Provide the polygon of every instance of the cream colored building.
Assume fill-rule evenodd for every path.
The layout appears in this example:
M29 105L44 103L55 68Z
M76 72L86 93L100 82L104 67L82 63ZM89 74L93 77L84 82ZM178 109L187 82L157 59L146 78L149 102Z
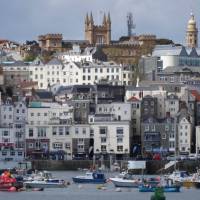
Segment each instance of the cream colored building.
M186 32L186 46L191 48L194 47L196 47L194 48L198 47L198 30L195 18L193 13L191 13L190 19L189 19Z

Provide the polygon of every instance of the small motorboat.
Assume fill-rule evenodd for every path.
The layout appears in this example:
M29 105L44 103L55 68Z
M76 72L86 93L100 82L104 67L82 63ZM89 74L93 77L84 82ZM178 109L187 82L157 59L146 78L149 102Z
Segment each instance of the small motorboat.
M142 182L142 181L138 179L133 179L117 178L111 178L109 179L115 186L116 187L127 187L136 188L143 183Z
M186 171L174 171L174 172L165 178L168 180L172 180L173 183L177 184L177 183L181 185L183 185L184 182L191 182L193 178L193 177L189 175Z
M77 176L72 178L75 183L92 183L96 184L94 183L98 184L105 183L106 181L105 175L103 173L99 172L87 172L85 175L81 176Z
M45 180L40 180L26 181L24 182L24 186L27 188L62 188L66 187L66 185L65 181L61 180L52 179L54 180L52 180L49 179Z
M139 187L139 192L156 192L154 191L158 188L162 188L164 192L180 192L180 186L176 185L168 186L169 185L157 187L152 187L148 185L142 185L140 186Z

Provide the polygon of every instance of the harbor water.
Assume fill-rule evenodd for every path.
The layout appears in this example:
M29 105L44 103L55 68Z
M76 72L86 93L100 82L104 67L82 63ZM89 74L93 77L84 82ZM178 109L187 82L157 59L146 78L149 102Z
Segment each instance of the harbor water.
M0 200L45 200L94 200L150 200L150 198L153 193L139 193L138 189L132 188L121 188L121 192L117 192L115 188L112 183L105 183L105 190L101 190L97 189L97 185L93 184L83 184L81 185L72 183L72 178L72 177L78 175L83 174L86 172L75 171L77 172L71 171L55 171L57 172L52 172L53 176L63 179L70 182L71 184L66 188L45 189L44 191L35 191L13 192L0 192ZM191 189L181 188L181 193L165 193L166 200L200 200L200 189ZM106 174L107 178L115 176L117 174Z

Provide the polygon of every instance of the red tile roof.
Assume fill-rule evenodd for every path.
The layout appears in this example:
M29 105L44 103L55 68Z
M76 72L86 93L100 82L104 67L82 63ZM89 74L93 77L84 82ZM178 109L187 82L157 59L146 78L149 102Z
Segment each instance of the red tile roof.
M195 97L197 101L200 101L200 96L199 92L195 90L191 90L191 94Z
M133 96L129 99L127 100L129 101L139 101L139 99L134 96Z

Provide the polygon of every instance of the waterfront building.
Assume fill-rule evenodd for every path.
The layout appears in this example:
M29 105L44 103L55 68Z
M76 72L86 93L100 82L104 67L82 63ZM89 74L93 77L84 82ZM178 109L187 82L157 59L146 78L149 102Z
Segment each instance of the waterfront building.
M2 103L0 107L1 113L0 127L2 139L1 137L1 144L0 159L5 160L11 160L20 161L24 159L25 155L25 142L24 144L25 136L25 129L27 117L27 110L26 105L24 101L12 102L11 98L6 100L6 101Z
M166 154L170 152L174 152L175 150L175 136L174 123L174 119L168 116L166 118L162 119L158 119L154 117L151 116L142 121L141 126L141 132L142 150L143 154L144 154L148 152L152 154L157 153L164 153Z
M179 113L178 120L178 128L177 126L178 139L177 144L178 142L178 149L180 153L185 153L190 154L191 152L193 136L193 130L194 126L193 122L193 118L189 112L186 108L182 108Z
M73 107L67 104L49 103L35 102L31 102L28 108L28 123L26 127L26 151L27 156L34 158L48 157L52 157L52 159L63 159L66 157L72 158L72 150L70 129L72 125L73 121ZM71 145L65 145L70 144Z

